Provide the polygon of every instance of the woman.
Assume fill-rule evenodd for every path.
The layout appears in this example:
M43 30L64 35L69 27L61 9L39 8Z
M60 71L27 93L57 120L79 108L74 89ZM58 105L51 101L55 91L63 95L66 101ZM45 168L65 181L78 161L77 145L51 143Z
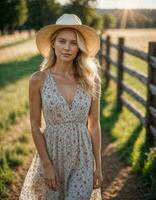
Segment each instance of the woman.
M20 196L20 200L86 200L101 199L100 189L102 180L101 163L101 130L99 121L100 105L100 94L101 90L97 64L94 57L99 49L100 43L99 38L95 30L88 26L82 25L80 20L76 15L70 14L63 14L56 22L56 24L46 26L37 33L36 40L37 46L40 52L45 57L40 71L36 72L31 76L29 84L29 95L30 115L31 129L34 142L37 150L34 157L25 179ZM41 126L41 111L43 111L46 126L42 135Z

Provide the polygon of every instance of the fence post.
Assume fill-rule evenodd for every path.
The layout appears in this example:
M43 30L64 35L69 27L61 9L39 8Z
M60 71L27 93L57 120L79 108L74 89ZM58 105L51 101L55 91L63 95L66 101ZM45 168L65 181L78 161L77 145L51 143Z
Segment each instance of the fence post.
M152 94L151 89L150 91L150 86L151 84L155 86L156 86L156 67L153 66L151 62L151 56L154 57L156 57L156 42L149 42L148 51L148 78L147 93L147 97L146 114L146 142L147 146L153 146L154 142L154 138L152 134L150 129L150 125L152 125L156 130L156 119L150 112L150 107L152 107L156 109L156 95Z
M120 37L118 41L118 47L119 45L118 54L118 59L117 63L118 61L117 76L117 98L116 96L117 103L120 109L122 110L122 102L120 97L121 97L122 92L122 88L123 74L123 68L124 56L124 52L122 47L124 44L124 38L122 37Z
M98 53L98 57L100 65L102 65L102 34L99 34L100 42L100 49Z
M109 61L110 55L110 36L107 36L106 39L106 61L105 68L104 72L106 80L105 85L106 89L109 85L109 81L110 79L108 74L110 70L110 59Z

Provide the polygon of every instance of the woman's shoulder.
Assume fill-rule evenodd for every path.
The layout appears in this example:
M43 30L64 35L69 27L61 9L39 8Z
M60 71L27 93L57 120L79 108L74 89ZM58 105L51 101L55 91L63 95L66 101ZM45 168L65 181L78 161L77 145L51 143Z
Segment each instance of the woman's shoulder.
M47 74L47 71L45 70L43 71L37 71L33 73L30 77L29 82L30 85L33 85L33 87L40 87L42 84Z

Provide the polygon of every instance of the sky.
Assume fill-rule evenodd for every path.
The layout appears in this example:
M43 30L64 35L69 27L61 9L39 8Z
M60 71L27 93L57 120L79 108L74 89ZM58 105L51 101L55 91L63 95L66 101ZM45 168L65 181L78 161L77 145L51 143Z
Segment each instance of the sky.
M156 8L156 0L98 0L98 7L101 8Z
M130 8L138 9L136 8L149 9L153 9L155 8L156 10L156 0L97 0L97 7L100 8L127 8L132 9ZM68 2L68 0L57 0L61 3L64 4L66 2Z

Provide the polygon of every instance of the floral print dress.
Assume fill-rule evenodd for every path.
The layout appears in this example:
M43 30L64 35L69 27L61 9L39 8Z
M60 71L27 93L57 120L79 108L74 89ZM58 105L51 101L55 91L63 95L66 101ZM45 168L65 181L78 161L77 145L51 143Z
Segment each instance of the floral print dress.
M25 178L19 200L101 200L101 188L93 189L93 178L94 164L95 162L93 154L92 144L86 124L89 110L91 103L91 96L87 94L78 83L72 103L69 105L64 97L60 93L55 80L51 72L48 72L41 89L42 105L44 118L45 120L46 126L43 132L49 157L52 161L60 177L60 188L56 191L51 189L44 183L43 174L43 170L38 152L36 151L31 164Z

